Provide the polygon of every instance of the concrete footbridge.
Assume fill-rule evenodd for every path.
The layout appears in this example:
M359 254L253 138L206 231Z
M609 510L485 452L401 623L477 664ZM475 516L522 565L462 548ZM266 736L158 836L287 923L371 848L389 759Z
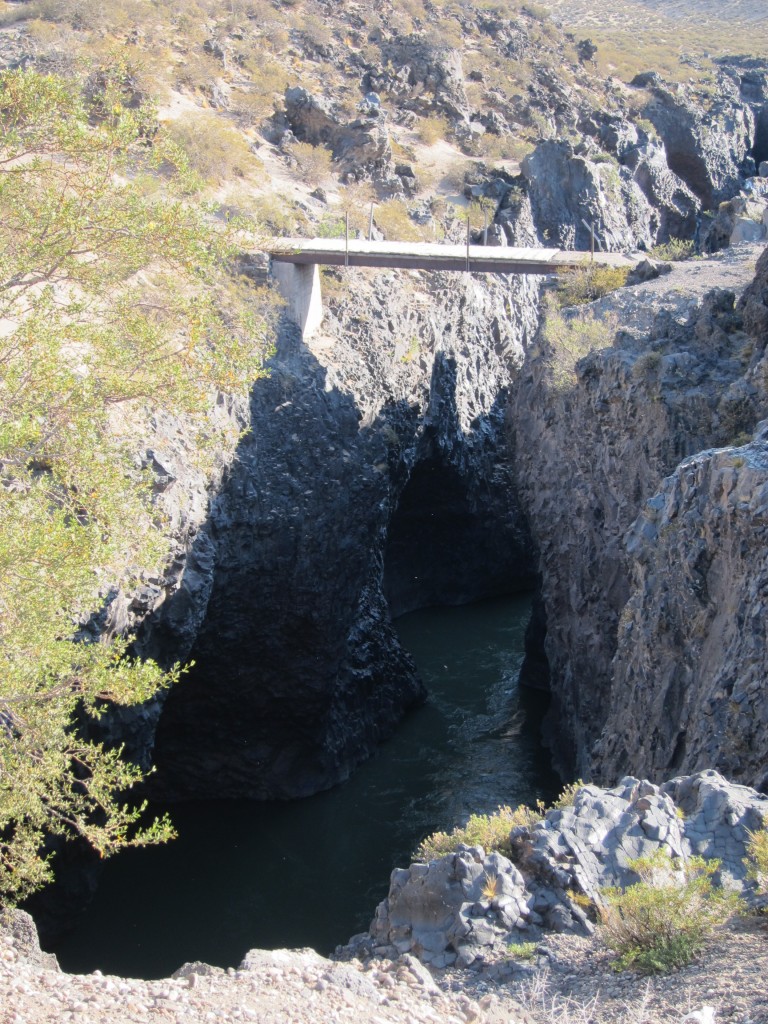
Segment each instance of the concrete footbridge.
M596 253L569 251L551 248L520 248L496 246L387 241L342 238L338 239L272 239L262 247L270 257L272 273L304 337L311 335L319 326L323 315L319 270L320 265L450 271L474 273L549 275L560 271L578 269L593 264L614 268L632 268L636 262L623 254L600 252Z

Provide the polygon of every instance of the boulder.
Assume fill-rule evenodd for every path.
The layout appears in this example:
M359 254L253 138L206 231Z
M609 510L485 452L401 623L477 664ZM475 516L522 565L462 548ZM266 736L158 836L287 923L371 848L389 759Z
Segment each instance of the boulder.
M743 892L750 901L757 901L744 861L750 833L768 824L768 797L730 782L711 770L658 785L629 776L609 790L592 785L579 787L570 806L549 810L535 825L517 827L511 832L512 861L497 853L486 854L481 847L459 846L455 853L392 872L389 895L378 907L369 931L379 955L409 954L432 966L467 965L493 947L506 947L520 932L538 939L545 931L591 933L594 925L583 909L583 897L600 907L604 887L626 887L640 880L630 863L636 858L652 856L661 849L682 863L693 856L720 859L717 881Z
M730 238L729 244L733 245L742 242L754 242L758 241L765 236L765 229L762 221L756 221L747 217L740 217L736 219Z
M399 954L411 953L425 963L441 967L456 961L457 954L464 950L463 963L471 962L481 947L491 947L518 924L525 928L530 917L523 877L511 862L498 853L486 854L482 847L459 847L456 853L424 864L415 862L407 869L397 869L392 873L389 895L378 907L370 931L379 948L394 947Z

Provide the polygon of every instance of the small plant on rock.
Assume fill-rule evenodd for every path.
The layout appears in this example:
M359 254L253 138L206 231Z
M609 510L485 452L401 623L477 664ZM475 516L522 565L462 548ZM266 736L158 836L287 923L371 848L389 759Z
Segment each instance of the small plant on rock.
M536 811L522 804L514 810L508 806L500 806L494 814L486 815L471 815L465 826L453 829L450 833L437 832L425 838L414 853L419 860L431 860L453 852L461 844L469 846L481 846L487 851L496 850L506 855L510 854L509 836L512 829L520 825L529 825L541 819L544 813L543 806Z
M583 268L563 271L557 292L557 298L561 307L585 304L596 300L626 284L629 271L625 268L616 268L588 262Z
M331 175L332 153L323 146L317 146L304 142L296 142L290 147L292 155L295 159L302 180L311 185L316 186L321 185L327 181Z
M755 881L760 894L768 894L768 826L759 831L749 833L750 838L747 844L747 856L745 860L748 870L748 877Z
M654 246L650 251L650 256L654 259L667 262L682 261L692 258L695 254L695 245L692 240L676 238L672 238L668 242Z
M634 968L644 973L664 972L686 965L694 959L714 927L738 911L741 903L736 895L714 886L713 876L721 863L717 860L707 861L697 856L681 864L674 861L666 850L660 849L652 855L629 862L629 867L641 877L639 882L624 889L610 888L602 890L604 905L599 909L602 938L617 955L616 969Z

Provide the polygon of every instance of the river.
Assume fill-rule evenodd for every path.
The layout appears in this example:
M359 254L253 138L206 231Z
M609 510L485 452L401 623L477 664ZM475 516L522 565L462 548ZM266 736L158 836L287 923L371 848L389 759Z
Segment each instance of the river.
M75 972L93 971L148 978L164 977L186 961L198 960L225 967L237 965L247 949L312 946L324 954L368 926L377 903L386 895L391 868L409 863L410 854L424 835L462 822L470 813L489 812L499 806L552 798L559 786L537 737L542 709L540 694L519 691L516 684L531 599L517 596L458 607L429 609L410 613L395 623L403 644L413 655L431 695L426 705L410 713L395 735L343 785L305 800L284 803L194 802L168 807L179 835L168 847L127 851L107 863L95 898L75 929L55 949L64 970Z

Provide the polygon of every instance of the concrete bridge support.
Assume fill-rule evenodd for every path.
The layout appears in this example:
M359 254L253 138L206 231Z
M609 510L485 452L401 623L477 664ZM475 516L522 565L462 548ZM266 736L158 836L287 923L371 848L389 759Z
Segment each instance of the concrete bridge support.
M311 263L303 264L284 262L273 260L271 269L281 294L286 300L290 315L300 328L303 338L308 338L319 329L323 315L319 266Z

